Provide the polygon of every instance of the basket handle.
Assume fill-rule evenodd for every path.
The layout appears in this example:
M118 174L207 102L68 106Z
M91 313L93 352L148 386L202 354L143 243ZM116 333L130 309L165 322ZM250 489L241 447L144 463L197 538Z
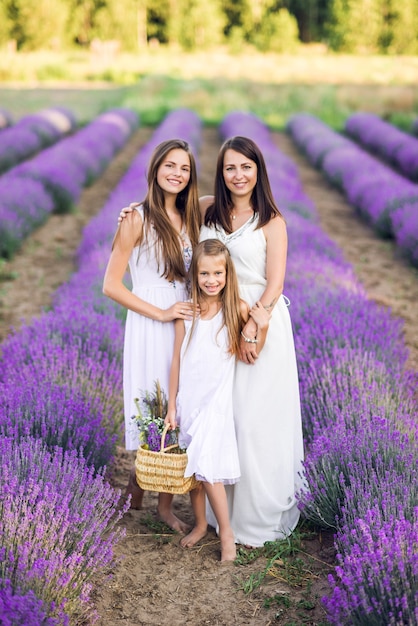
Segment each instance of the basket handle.
M166 435L169 429L170 425L171 424L167 423L164 428L163 432L161 436L161 440L160 453L164 454L165 452L177 447L178 447L178 444L172 444L164 448L164 444Z

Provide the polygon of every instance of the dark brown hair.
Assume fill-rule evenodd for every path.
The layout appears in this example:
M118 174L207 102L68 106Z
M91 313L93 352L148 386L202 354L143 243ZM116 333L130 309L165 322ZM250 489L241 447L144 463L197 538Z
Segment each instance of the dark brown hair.
M232 232L231 225L231 211L233 204L230 192L225 183L223 172L225 154L228 149L236 151L255 163L257 167L257 181L250 200L252 208L259 219L257 228L261 228L273 218L281 214L273 198L264 157L255 142L248 137L236 136L225 141L220 150L217 161L215 180L214 201L207 209L205 217L205 225L222 226L227 233Z

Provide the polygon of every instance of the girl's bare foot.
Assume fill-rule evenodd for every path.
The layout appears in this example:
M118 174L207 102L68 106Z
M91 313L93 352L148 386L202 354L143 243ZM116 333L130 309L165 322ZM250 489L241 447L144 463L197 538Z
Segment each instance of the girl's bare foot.
M235 561L236 556L236 547L233 533L231 532L221 537L221 562Z
M190 526L180 519L173 513L171 509L169 510L163 510L157 509L158 518L168 526L177 532L184 534L188 533L190 529Z
M138 485L136 481L136 473L135 468L132 468L130 472L129 477L128 484L126 488L125 495L127 498L130 494L131 496L130 508L133 509L138 510L142 508L142 503L144 492Z
M207 525L203 527L195 526L188 535L185 536L180 542L181 547L186 548L190 548L197 544L198 542L206 536L207 532Z

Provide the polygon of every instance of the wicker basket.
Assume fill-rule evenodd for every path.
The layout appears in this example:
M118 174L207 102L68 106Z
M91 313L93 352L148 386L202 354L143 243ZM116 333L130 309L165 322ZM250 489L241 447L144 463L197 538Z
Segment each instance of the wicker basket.
M176 494L185 494L198 486L199 482L196 480L194 475L190 477L184 477L184 473L187 465L187 453L181 452L177 443L164 448L165 437L168 431L169 425L167 425L164 430L161 439L161 447L160 451L151 451L141 446L138 449L135 462L136 480L139 486L146 491L152 491Z

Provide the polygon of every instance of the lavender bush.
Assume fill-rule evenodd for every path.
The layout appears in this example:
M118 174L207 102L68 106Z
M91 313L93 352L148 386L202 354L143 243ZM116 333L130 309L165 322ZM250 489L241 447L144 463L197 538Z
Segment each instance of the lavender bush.
M26 380L17 382L16 386L0 384L0 437L13 437L16 443L30 437L40 439L49 450L58 446L65 451L76 450L83 456L87 463L98 470L109 463L112 458L116 436L110 436L105 426L105 417L99 403L86 396L80 388L73 384L61 385L44 380L37 380L29 376Z
M354 524L338 535L337 544L338 549L336 575L328 577L332 588L332 595L324 600L330 622L336 626L380 626L384 624L389 626L412 625L418 623L418 597L417 586L418 568L417 543L418 539L417 522L418 511L415 512L415 522L407 521L399 510L388 519L379 514L378 510L370 508L365 517L356 519Z
M10 257L20 246L23 238L46 219L52 211L59 212L69 211L80 196L83 187L89 184L99 176L118 150L122 147L138 124L138 120L135 112L125 109L115 109L101 115L83 129L41 152L34 158L13 168L0 178L0 235L1 233L0 255Z
M0 551L2 555L2 577L10 581L12 586L22 593L32 592L49 610L50 616L65 624L65 615L82 615L86 612L91 588L90 578L98 571L110 566L113 561L113 544L124 534L115 526L129 505L119 508L120 492L111 488L104 479L102 474L94 472L76 452L64 453L60 447L49 453L42 441L29 438L18 443L13 438L0 438Z
M122 147L138 124L138 118L133 111L126 109L115 109L102 114L78 132L46 150L42 151L37 157L14 168L13 174L25 178L32 178L42 181L53 196L55 203L55 212L67 212L79 198L82 188L91 182L100 175L118 150Z
M312 163L321 168L328 178L344 192L349 202L355 206L363 217L384 237L393 237L402 253L415 265L418 261L418 233L416 221L416 208L418 204L418 186L392 170L389 166L385 165L360 148L353 142L334 131L312 115L304 114L296 114L289 119L286 127L296 142L305 152Z
M0 177L0 257L11 258L20 247L23 239L29 235L34 229L45 221L54 208L54 203L52 197L47 191L44 185L39 181L29 179L24 181L20 178L12 175Z
M371 151L384 158L387 162L395 167L405 176L414 181L418 182L418 139L403 132L391 124L383 120L379 117L371 113L357 112L350 116L346 121L344 129L346 133L357 141L363 146Z
M43 603L30 589L27 593L14 589L11 584L10 580L7 579L0 582L0 613L2 626L68 626L68 619L64 614L62 621L48 616L53 607L45 608Z
M59 109L50 108L23 117L14 124L2 132L0 144L0 173L4 172L22 161L32 156L44 148L53 144L75 129L76 123L72 113L64 109Z

